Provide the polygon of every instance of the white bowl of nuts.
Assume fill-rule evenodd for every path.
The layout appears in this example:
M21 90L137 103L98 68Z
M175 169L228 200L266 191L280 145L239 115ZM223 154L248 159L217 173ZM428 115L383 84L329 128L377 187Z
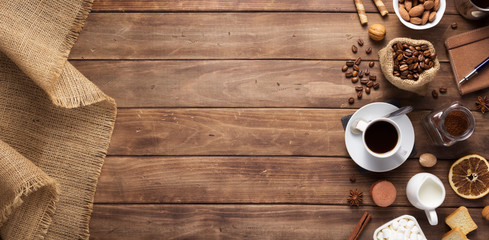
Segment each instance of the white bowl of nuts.
M446 8L446 0L393 0L393 5L395 12L402 24L409 28L417 30L422 30L431 28L435 26L439 23L443 16Z

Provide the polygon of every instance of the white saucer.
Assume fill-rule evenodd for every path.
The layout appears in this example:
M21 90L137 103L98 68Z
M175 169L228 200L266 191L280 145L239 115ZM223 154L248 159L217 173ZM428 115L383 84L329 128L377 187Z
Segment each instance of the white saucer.
M379 102L375 102L364 106L355 112L349 120L345 130L345 143L349 154L353 161L363 168L373 172L384 172L392 170L402 165L409 156L414 146L415 135L412 124L409 118L405 115L390 118L398 124L401 131L401 138L400 140L401 148L405 149L409 149L409 152L402 157L396 154L389 158L383 159L370 155L364 147L361 134L353 134L350 130L351 125L356 119L360 118L366 121L369 121L375 118L381 117L389 113L398 109L399 108L389 103Z

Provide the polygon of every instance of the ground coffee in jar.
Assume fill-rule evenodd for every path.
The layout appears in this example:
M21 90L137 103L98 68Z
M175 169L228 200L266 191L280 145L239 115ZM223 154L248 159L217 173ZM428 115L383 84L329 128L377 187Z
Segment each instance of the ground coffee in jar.
M474 130L475 120L470 110L463 106L458 102L456 101L437 110L435 110L424 117L422 123L433 143L443 146L450 146L459 141L463 141L470 137Z

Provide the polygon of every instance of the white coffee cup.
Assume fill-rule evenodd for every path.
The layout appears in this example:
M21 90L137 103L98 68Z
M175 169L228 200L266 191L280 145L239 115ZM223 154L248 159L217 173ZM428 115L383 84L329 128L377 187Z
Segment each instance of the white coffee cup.
M374 157L383 159L391 157L395 155L399 155L399 159L405 159L409 153L409 152L402 148L401 136L401 132L398 124L389 118L385 118L381 117L370 121L366 121L362 119L356 119L351 126L351 132L355 134L362 134L363 145L367 152Z
M439 178L432 174L428 173L418 173L411 178L408 183L406 189L407 198L412 205L417 208L425 211L428 220L431 225L438 225L438 220L437 215L435 209L440 206L443 202L445 198L446 193L443 184Z

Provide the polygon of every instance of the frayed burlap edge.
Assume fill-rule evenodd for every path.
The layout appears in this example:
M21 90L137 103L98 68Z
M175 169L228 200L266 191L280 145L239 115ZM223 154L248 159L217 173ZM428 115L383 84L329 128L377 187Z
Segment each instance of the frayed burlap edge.
M48 210L41 221L41 231L42 235L46 234L48 229L51 222L51 217L54 212L56 208L56 203L58 202L59 190L56 180L48 177L37 177L32 179L23 186L16 191L15 196L11 203L6 206L0 213L0 226L4 224L8 220L10 215L19 207L23 204L24 200L22 199L32 193L41 189L42 188L46 188L48 192L52 193L55 197L52 202L48 204Z
M48 94L53 103L58 106L68 108L74 108L88 105L105 100L108 97L99 90L97 91L101 93L94 94L92 101L86 101L81 98L76 98L70 99L70 97L66 97L54 98L52 94L61 75L62 74L66 64L69 64L67 60L71 50L84 26L87 18L91 10L94 0L83 0L81 8L79 12L77 13L72 26L70 27L70 31L68 35L66 35L63 46L64 50L60 51L60 53L56 62L58 67L51 69L52 77L50 89L44 89Z
M89 231L89 225L91 217L91 213L93 212L93 205L95 194L95 192L104 162L110 142L114 128L117 113L117 109L115 101L112 98L109 97L104 101L96 104L101 104L106 105L107 109L112 109L111 114L109 117L110 120L106 122L106 125L104 126L110 134L108 135L106 140L106 144L101 145L99 152L98 150L97 158L101 159L100 164L97 165L97 169L96 175L94 175L90 178L90 182L89 186L93 190L86 200L86 204L88 212L84 215L84 219L81 224L84 230L80 234L79 239L89 239L90 234Z
M389 82L395 86L403 90L410 91L422 96L426 95L429 85L435 78L437 72L440 68L440 64L437 57L433 60L434 64L433 68L423 71L420 75L418 80L400 79L402 78L393 76L393 51L392 46L398 42L403 43L414 45L426 44L431 52L437 52L431 42L424 40L418 40L407 38L395 38L390 41L387 46L382 49L378 52L381 69L384 75Z

